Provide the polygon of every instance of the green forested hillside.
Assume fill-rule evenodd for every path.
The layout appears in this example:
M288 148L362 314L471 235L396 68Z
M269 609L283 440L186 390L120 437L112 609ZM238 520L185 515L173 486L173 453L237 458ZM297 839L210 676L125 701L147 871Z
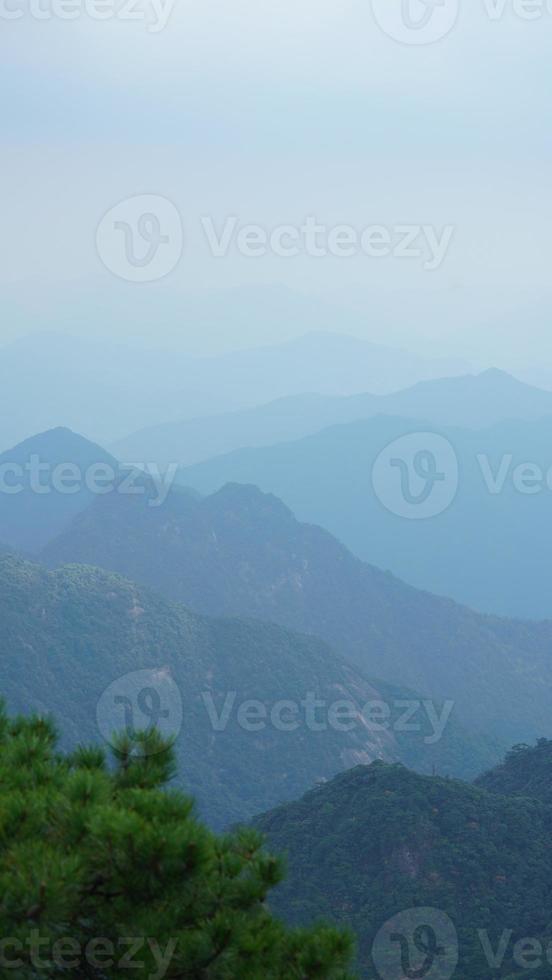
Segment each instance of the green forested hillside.
M451 601L411 588L392 575L360 561L324 529L298 522L282 501L251 486L229 485L212 496L198 500L185 493L171 493L162 507L149 507L144 499L113 494L100 498L42 553L48 563L85 562L117 571L209 615L238 615L273 621L285 627L317 635L372 676L409 687L440 700L454 700L459 718L482 739L490 736L500 744L495 761L514 743L552 735L550 704L552 696L552 623L535 624L481 615Z
M272 898L273 909L293 924L320 918L352 926L359 939L359 958L362 976L390 980L429 975L464 980L549 976L545 950L552 941L552 809L533 799L506 798L454 780L418 776L400 766L377 763L342 774L293 803L281 807L259 818L254 824L266 834L270 847L287 854L288 878ZM405 916L372 946L381 928L395 916L413 909L426 909L425 925L433 930L437 945L444 940L442 913L448 915L457 938L459 961L456 971L438 970L439 956L432 971L402 972L398 941L405 924ZM530 971L520 966L518 940L529 938L542 944L540 957L532 955ZM424 965L423 944L408 934L412 967ZM494 970L486 957L491 949L501 960ZM381 964L382 949L387 957L385 973L376 973ZM421 935L430 949L433 934Z
M503 794L530 797L552 804L552 740L540 739L535 747L524 744L515 746L507 755L504 763L481 775L475 784L491 792Z
M342 662L320 641L259 622L205 619L115 575L88 567L74 566L52 572L9 555L0 557L0 654L2 665L1 693L6 696L10 710L52 712L60 723L64 746L103 737L106 723L98 722L97 709L106 710L105 690L121 677L131 676L107 695L115 729L125 723L124 702L128 697L139 719L132 677L139 670L151 671L152 677L144 682L143 716L147 725L155 712L146 699L160 696L159 712L167 711L169 732L177 736L178 765L185 787L197 797L202 811L216 827L295 797L317 782L350 766L380 757L390 760L402 759L426 771L469 772L489 766L489 760L451 718L440 741L428 743L432 728L421 713L419 731L394 732L392 724L370 731L360 717L365 702L412 695L377 687L353 667ZM331 724L330 707L344 699L351 701L360 715L350 730L342 730ZM307 704L309 697L324 702L310 721ZM272 715L282 701L294 703Z

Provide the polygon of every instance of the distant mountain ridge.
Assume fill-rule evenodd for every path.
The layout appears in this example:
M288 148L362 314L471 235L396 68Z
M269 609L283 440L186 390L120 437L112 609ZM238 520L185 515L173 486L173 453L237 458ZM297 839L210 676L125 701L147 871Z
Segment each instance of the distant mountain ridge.
M4 345L0 354L0 450L9 447L37 432L62 425L85 434L89 439L109 445L135 430L148 425L247 408L272 399L313 390L328 394L345 394L363 390L389 391L419 380L465 369L465 365L452 359L429 359L404 351L397 351L344 335L321 332L290 340L280 346L249 348L215 356L195 356L178 350L142 349L131 342L124 343L97 339L92 332L86 339L54 332L39 332Z
M181 470L181 481L206 495L215 492L227 483L253 484L283 500L300 520L320 525L337 537L360 558L393 573L418 588L449 597L478 610L504 616L539 619L552 617L552 419L501 422L480 431L449 427L440 422L381 416L334 426L306 438L269 447L237 451ZM404 486L399 469L390 465L389 454L401 457L405 452L404 437L421 453L429 449L437 474L444 468L450 475L444 505L429 512L425 519L409 519L410 511L404 517ZM387 460L375 486L373 469L378 460ZM411 458L401 460L409 480L414 477ZM432 494L442 484L424 484ZM453 473L448 460L456 458L457 474Z
M110 449L117 457L128 461L155 460L164 465L175 462L190 465L246 447L261 447L302 438L332 425L353 422L380 414L422 419L434 423L472 428L484 428L508 419L535 420L552 415L552 393L527 385L502 371L492 369L479 374L423 381L410 388L385 395L361 394L343 397L308 394L285 398L244 411L159 425L139 431L114 444Z

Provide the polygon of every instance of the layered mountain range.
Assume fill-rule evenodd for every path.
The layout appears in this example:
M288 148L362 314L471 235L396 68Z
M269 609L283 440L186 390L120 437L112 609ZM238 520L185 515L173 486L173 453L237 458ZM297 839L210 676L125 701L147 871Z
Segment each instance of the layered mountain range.
M0 556L0 599L2 690L11 711L53 713L66 748L88 741L109 741L115 732L161 723L164 732L175 740L180 784L197 799L202 814L216 827L228 826L276 803L294 798L313 784L359 762L375 759L401 760L423 771L466 773L481 771L489 757L449 711L444 715L436 702L429 711L411 690L374 681L334 653L324 642L261 621L205 618L124 578L96 568L74 565L53 571L11 555ZM416 710L408 716L409 728L401 724L412 704Z
M393 576L359 560L322 528L300 523L278 499L253 487L231 485L204 499L174 489L161 507L151 506L147 496L111 494L98 498L41 552L42 560L53 566L74 562L97 565L122 574L204 614L253 617L321 637L368 675L410 687L427 697L453 702L461 720L474 732L505 750L514 742L550 735L550 700L552 689L552 624L517 621L478 614L458 604L409 587Z
M478 429L494 425L510 418L532 422L552 415L552 392L523 383L505 372L492 369L477 375L466 375L422 381L409 388L386 394L363 393L339 397L320 394L305 394L284 398L239 412L224 413L149 427L127 436L110 447L115 456L131 462L154 460L165 466L171 463L190 465L247 447L261 447L300 439L333 425L344 424L381 415L423 420L436 424Z
M337 537L359 557L393 573L416 587L449 597L479 610L505 616L540 619L552 616L552 599L548 585L552 571L552 417L534 421L504 421L485 429L452 428L435 421L378 416L371 419L333 426L302 439L264 448L240 450L182 470L180 481L206 495L231 482L252 484L283 499L300 520L321 525Z

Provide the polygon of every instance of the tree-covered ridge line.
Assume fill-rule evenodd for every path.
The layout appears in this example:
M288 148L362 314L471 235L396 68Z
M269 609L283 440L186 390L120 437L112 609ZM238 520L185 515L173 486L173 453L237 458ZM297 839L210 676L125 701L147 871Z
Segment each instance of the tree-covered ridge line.
M550 713L552 624L520 621L481 614L444 598L413 588L391 574L360 560L324 528L299 521L281 499L254 486L233 483L202 499L173 491L161 508L149 507L144 498L109 495L97 499L42 551L41 559L53 567L74 562L92 564L117 572L205 615L253 617L319 637L369 676L406 687L438 700L454 699L457 717L483 748L489 747L496 754L470 773L457 770L455 774L469 778L496 761L516 742L550 735ZM365 521L376 533L380 517L366 514ZM364 458L361 442L354 449L354 458ZM316 482L325 485L324 472L319 471ZM344 459L336 472L347 471Z
M308 726L303 713L298 728L286 732L272 723L269 710L280 702L304 703L309 696L330 706L345 699L360 708L374 699L393 704L416 696L407 690L378 683L341 659L320 641L265 622L205 618L132 582L98 568L71 566L51 571L12 555L0 556L0 654L2 665L2 692L11 711L53 713L58 720L64 749L110 735L98 725L98 709L113 682L122 681L116 694L126 696L125 681L143 669L166 678L181 700L175 746L182 785L197 799L200 812L217 830L298 796L320 779L327 779L348 766L378 758L403 762L423 771L466 773L488 767L489 758L457 723L453 713L439 742L425 742L434 729L428 724L417 732L369 731L360 722L347 732L327 724L322 732ZM240 708L252 701L262 703L268 719L257 732L241 723ZM125 724L124 714L119 713L114 729Z
M535 798L552 805L552 740L541 738L536 745L518 744L509 751L503 763L478 777L475 784L493 793Z
M456 935L458 963L453 972L434 973L440 977L471 980L494 976L508 980L529 976L522 955L525 941L532 943L531 977L548 978L552 953L552 806L536 798L501 795L457 780L420 776L397 765L374 764L348 771L306 794L301 800L280 807L258 818L253 824L266 835L269 847L287 855L288 876L271 898L272 907L291 924L299 925L319 918L352 928L358 939L359 967L363 978L379 977L373 957L373 943L382 928L411 909L432 909L449 917ZM403 980L403 972L393 972L397 949L388 943L389 962L385 980ZM526 766L543 747L523 750ZM493 968L489 960L492 950L498 959ZM548 781L552 767L548 750Z

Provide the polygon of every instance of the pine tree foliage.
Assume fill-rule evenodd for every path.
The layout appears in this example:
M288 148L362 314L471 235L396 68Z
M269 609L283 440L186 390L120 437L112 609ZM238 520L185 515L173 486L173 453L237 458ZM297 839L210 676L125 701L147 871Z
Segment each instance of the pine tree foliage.
M120 737L112 763L98 748L81 748L69 757L58 752L55 726L40 717L9 719L2 707L0 725L0 975L22 980L60 976L75 978L147 977L193 980L315 980L345 980L352 950L349 936L327 926L290 930L274 918L265 903L268 892L282 879L281 862L263 851L258 832L248 829L216 837L195 818L192 802L178 791L165 786L175 773L172 749L155 731Z

